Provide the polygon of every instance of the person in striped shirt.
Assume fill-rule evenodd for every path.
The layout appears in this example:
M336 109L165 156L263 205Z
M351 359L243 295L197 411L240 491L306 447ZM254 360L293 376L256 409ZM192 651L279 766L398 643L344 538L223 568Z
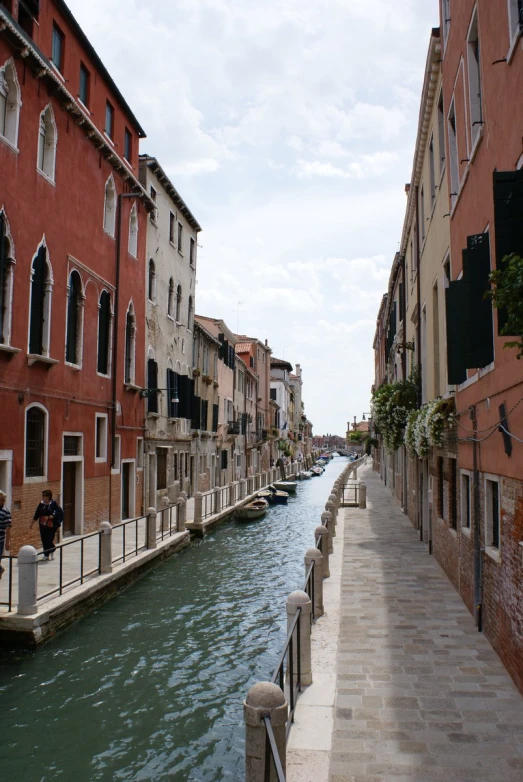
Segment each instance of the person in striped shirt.
M10 547L11 514L5 505L6 497L6 493L0 490L0 579L5 569L1 565L1 560L4 550L9 551Z

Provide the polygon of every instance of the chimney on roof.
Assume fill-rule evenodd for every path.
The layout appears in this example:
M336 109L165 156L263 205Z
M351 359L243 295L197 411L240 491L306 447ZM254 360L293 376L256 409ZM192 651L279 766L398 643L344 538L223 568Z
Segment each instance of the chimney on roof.
M411 184L410 183L406 183L405 186L405 191L406 195L408 195L410 191Z

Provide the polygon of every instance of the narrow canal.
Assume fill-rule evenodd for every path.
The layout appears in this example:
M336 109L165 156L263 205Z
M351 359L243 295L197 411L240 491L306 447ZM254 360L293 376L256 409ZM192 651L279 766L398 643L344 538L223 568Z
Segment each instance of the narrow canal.
M321 477L302 482L286 506L274 506L261 521L244 524L231 519L165 563L36 652L4 653L0 658L0 700L2 735L0 746L0 778L14 782L149 780L197 781L242 780L244 773L244 731L241 704L250 685L271 677L286 635L285 599L292 590L303 586L305 550L313 544L313 535L334 480L346 464L346 458L334 458Z

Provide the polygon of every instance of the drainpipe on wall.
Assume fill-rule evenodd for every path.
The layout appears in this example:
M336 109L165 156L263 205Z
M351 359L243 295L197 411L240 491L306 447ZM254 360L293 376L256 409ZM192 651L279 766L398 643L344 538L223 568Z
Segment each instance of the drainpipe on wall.
M479 444L477 441L477 422L476 405L470 407L470 415L473 425L473 435L472 439L473 451L473 483L474 533L473 537L474 549L474 617L478 632L482 632L482 563L481 559L480 500L479 470L478 465L478 452Z

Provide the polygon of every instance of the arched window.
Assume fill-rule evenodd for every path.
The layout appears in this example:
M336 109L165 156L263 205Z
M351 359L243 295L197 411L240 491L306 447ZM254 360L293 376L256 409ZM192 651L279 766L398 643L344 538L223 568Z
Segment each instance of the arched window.
M83 307L84 301L80 276L76 270L70 273L68 289L67 314L66 349L66 361L73 364L77 365L81 364L83 336Z
M116 189L113 176L111 175L107 181L105 187L104 210L104 229L110 236L115 237L116 211Z
M136 322L134 308L131 302L126 316L125 337L125 350L124 373L124 380L125 384L133 384L135 379L135 353L136 331Z
M21 106L20 88L13 60L10 58L0 70L0 134L15 147L17 147L20 110Z
M53 282L47 256L47 250L44 243L39 248L32 265L30 316L29 349L30 354L45 356L49 356L51 300Z
M14 266L15 265L13 244L10 236L9 225L4 213L0 211L0 344L10 345L12 310Z
M25 476L28 478L40 477L44 478L46 471L47 431L47 423L46 419L47 415L45 409L38 405L34 405L26 409L25 457Z
M178 285L177 287L176 308L176 312L175 319L179 324L181 321L181 317L182 295L182 290L181 285Z
M110 295L107 291L103 291L100 297L98 307L98 344L97 367L98 374L109 375L110 365L110 335L112 314L111 309Z
M155 390L158 389L158 365L155 359L153 348L149 348L147 366L147 389L156 391L147 396L147 413L159 413L158 396L158 392Z
M151 258L149 262L148 273L148 299L153 302L157 301L156 300L156 277L155 266L154 262Z
M190 330L192 329L193 311L193 303L192 296L189 296L188 307L188 314L187 329Z
M57 139L57 129L52 108L50 104L40 115L39 128L37 165L39 170L52 181L54 182L55 178L55 170Z
M138 249L138 224L137 211L136 204L133 204L130 214L129 227L129 231L128 250L131 255L136 258Z
M168 302L168 315L172 318L174 315L174 309L175 305L174 300L174 281L171 277L169 281Z

